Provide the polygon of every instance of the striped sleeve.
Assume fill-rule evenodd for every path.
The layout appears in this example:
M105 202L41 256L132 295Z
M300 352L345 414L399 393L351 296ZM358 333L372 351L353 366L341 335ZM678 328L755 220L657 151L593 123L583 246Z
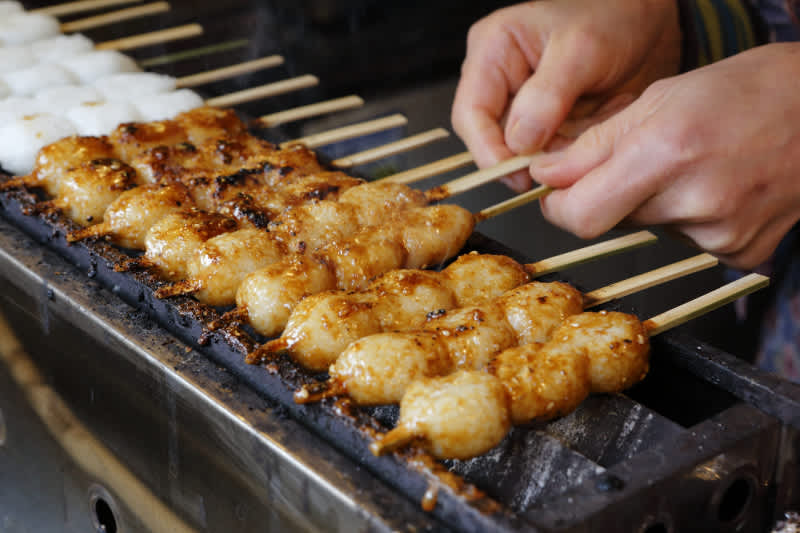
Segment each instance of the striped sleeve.
M678 0L683 36L683 50L682 71L690 70L730 56L765 42L760 19L745 0Z

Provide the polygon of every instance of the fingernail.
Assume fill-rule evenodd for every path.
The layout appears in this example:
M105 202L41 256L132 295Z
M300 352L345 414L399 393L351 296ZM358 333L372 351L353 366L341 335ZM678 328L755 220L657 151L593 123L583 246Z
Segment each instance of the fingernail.
M518 119L509 130L507 142L508 147L513 151L520 154L527 153L537 150L544 144L546 137L546 131L536 123L523 119Z

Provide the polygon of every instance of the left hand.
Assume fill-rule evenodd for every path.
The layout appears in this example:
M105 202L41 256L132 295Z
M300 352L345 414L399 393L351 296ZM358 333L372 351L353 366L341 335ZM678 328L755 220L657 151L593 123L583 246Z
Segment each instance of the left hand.
M683 75L655 82L637 101L607 120L588 129L567 149L537 157L529 170L534 180L558 189L542 200L542 212L551 222L585 238L594 238L624 221L637 225L667 225L733 267L750 269L766 260L786 233L800 217L800 83L800 43L766 45Z

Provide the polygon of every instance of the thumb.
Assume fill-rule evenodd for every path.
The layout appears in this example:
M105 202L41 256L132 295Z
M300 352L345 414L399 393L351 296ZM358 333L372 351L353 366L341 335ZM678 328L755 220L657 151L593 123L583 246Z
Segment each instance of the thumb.
M505 131L506 145L517 154L532 153L543 148L568 116L577 99L601 81L601 59L594 57L587 50L587 44L568 34L562 37L555 37L547 45L533 75L524 83L514 98L509 113Z
M630 107L589 128L567 147L559 151L539 154L534 158L530 167L530 173L534 181L555 188L565 188L570 186L587 174L604 163L612 156L619 139L630 129L628 126L632 118Z

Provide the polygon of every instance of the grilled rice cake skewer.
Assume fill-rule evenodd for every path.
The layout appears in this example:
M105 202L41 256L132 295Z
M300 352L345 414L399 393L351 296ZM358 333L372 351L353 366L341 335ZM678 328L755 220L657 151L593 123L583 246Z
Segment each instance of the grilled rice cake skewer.
M452 310L430 320L419 328L403 332L387 332L366 336L350 344L329 367L330 379L324 392L316 397L308 397L308 391L299 391L296 399L300 401L314 400L326 396L346 393L358 404L385 404L398 402L408 386L416 379L449 373L457 369L479 369L485 367L496 354L510 347L533 342L544 342L566 318L583 310L583 295L576 289L564 283L529 282L479 306L471 306ZM316 359L307 354L299 354L298 362L315 370L323 370L324 358Z
M44 189L47 194L52 197L58 197L63 176L70 170L95 160L107 160L116 158L116 152L114 146L104 137L85 137L71 136L46 146L39 151L33 171L29 175L15 177L0 184L0 190L5 190L27 186Z
M170 146L186 143L197 145L207 141L222 137L243 135L247 133L246 126L231 109L222 109L204 106L177 115L174 119L160 121L122 124L115 129L109 137L110 142L115 146L119 158L131 162L136 155L158 146Z
M307 244L330 242L332 236L341 238L339 242L347 243L362 232L370 233L372 226L362 227L362 223L382 212L385 217L393 212L398 212L399 217L408 207L425 203L422 193L399 196L394 193L396 187L386 187L382 185L371 190L385 193L369 195L370 201L377 206L373 209L353 209L353 202L348 202L347 193L356 187L345 192L337 203L316 203L303 210L304 218L293 211L285 213L290 219L284 224L281 216L270 227L270 231L259 235L251 227L209 239L187 261L186 270L189 275L186 280L158 290L156 296L163 297L192 293L202 302L217 306L233 303L240 283L247 275L260 269L279 262L285 256L292 257L314 250ZM250 238L257 239L259 245L247 243ZM366 200L359 193L353 201ZM237 249L233 243L238 243L243 249Z
M0 190L24 186L43 187L50 196L58 196L59 183L64 174L69 170L98 159L118 159L127 164L131 164L135 155L150 148L157 146L201 141L205 138L244 133L244 126L233 111L210 108L199 108L179 115L174 120L149 123L126 124L118 127L110 137L93 137L73 136L64 138L41 149L37 158L33 173L10 180L0 185Z
M550 419L573 410L593 391L619 392L641 380L647 372L649 356L649 343L647 331L635 316L615 312L575 314L555 330L551 339L544 343L533 343L503 351L489 364L489 370L459 370L443 377L423 378L411 383L400 402L400 417L397 427L372 443L371 449L377 456L414 441L439 458L467 459L486 452L498 444L513 424Z
M321 172L308 176L297 176L291 179L285 178L288 173L273 169L271 162L283 163L288 160L303 164L308 168L320 168L314 154L296 150L278 150L257 144L255 150L240 150L238 141L225 138L206 142L198 147L184 143L176 147L159 146L145 151L143 155L148 158L160 153L168 153L171 157L155 158L170 167L168 171L161 167L155 172L134 158L134 166L147 175L145 180L175 188L184 188L191 197L191 204L206 210L228 212L246 224L263 227L274 213L255 205L251 212L239 209L238 201L247 198L271 199L273 206L287 206L311 201L327 194L331 196L364 182L337 172ZM144 232L155 222L156 211L141 214L140 209L150 210L153 194L152 187L127 193L125 205L110 205L104 224L71 233L68 237L72 241L90 237L109 235L114 240L126 239L128 247L142 249ZM223 175L228 171L236 170L237 165L244 164L258 156L259 168L238 170L231 175ZM135 238L125 234L132 231L140 234ZM273 186L263 185L269 181L275 182ZM144 195L141 199L134 199L137 194ZM141 225L148 220L148 225Z
M298 391L297 400L303 402L313 401L326 397L346 393L359 403L381 404L398 401L405 387L417 377L428 376L442 368L479 368L499 350L512 346L545 341L564 318L582 310L716 265L718 261L710 254L699 254L581 295L567 285L532 282L515 288L478 306L444 311L438 316L429 315L427 322L414 329L405 332L395 331L367 336L350 344L330 366L328 382ZM325 363L324 355L312 350L296 354L294 358L304 364ZM420 335L430 337L425 347L420 344ZM325 335L317 335L318 339L326 340ZM530 266L535 271L536 263Z
M126 190L107 206L103 214L101 222L69 233L66 240L72 242L92 237L110 236L115 243L122 247L132 249L143 249L145 245L145 237L149 228L166 216L194 207L194 202L186 187L181 184L148 184Z
M417 270L395 270L378 277L363 291L330 291L310 296L302 300L291 314L281 337L265 345L264 352L285 351L302 363L313 360L313 368L328 368L349 344L365 336L387 331L400 331L423 327L426 319L451 309L483 303L529 281L530 277L521 264L506 256L473 253L463 255L440 272Z
M37 203L30 210L40 212L57 209L78 224L84 226L103 220L106 207L126 191L137 186L139 182L137 173L133 168L117 159L96 159L69 170L61 177L58 189L58 196L53 200Z
M189 276L187 265L188 259L208 240L219 235L232 232L239 227L235 219L216 213L209 213L196 209L189 209L170 214L160 219L148 229L145 235L145 254L135 262L153 268L168 280L180 280Z
M401 402L400 422L397 427L370 445L371 450L378 455L416 441L440 458L469 458L487 451L503 439L501 428L509 418L516 424L549 419L572 410L591 392L617 393L641 380L648 371L650 345L649 338L768 285L769 278L756 274L750 274L641 323L635 316L615 312L583 313L571 317L557 329L545 344L535 343L501 352L489 365L487 371L458 371L446 377L423 379L413 384ZM472 412L477 404L481 419L478 425ZM498 384L505 389L505 403L498 393ZM499 421L488 422L493 411ZM489 429L481 434L479 428L485 424Z
M209 178L217 170L224 171L224 167L216 168L211 164L202 169L206 176L199 176L200 168L193 169L193 173L174 180L164 180L149 186L126 192L124 197L109 205L101 223L69 234L68 239L73 241L91 237L109 236L116 242L130 248L144 249L144 233L162 216L185 207L197 206L210 211L223 210L218 208L231 198L238 199L243 195L264 188L261 170L238 172L232 176L220 176ZM278 191L273 194L282 198L286 204L312 201L315 196L311 193L319 187L337 191L358 184L363 181L333 173L326 173L312 177L299 178L284 191ZM268 218L254 218L249 213L240 217L245 224L265 226ZM185 191L186 199L176 198L172 191ZM297 194L298 189L306 194ZM170 205L165 203L169 197ZM330 178L327 174L336 174ZM233 214L242 214L234 210ZM298 196L292 197L292 192Z
M293 310L281 337L266 344L262 350L267 353L285 352L303 364L319 369L328 367L351 343L369 335L385 332L396 332L423 327L427 317L432 317L452 309L483 303L529 281L529 276L523 266L507 256L470 253L461 256L442 271L401 269L391 271L377 278L363 291L328 291L306 297Z
M440 264L459 251L474 228L474 218L471 213L455 205L438 205L403 210L382 225L364 228L350 238L330 244L311 254L289 256L280 262L253 273L242 282L236 293L237 313L244 315L255 329L266 336L272 336L283 330L293 308L306 296L327 290L338 289L354 290L366 287L373 278L387 271L398 268L417 268ZM250 362L259 359L260 354L251 354Z
M534 263L523 265L506 256L473 253L462 255L442 271L432 271L401 269L391 271L375 279L366 289L359 291L327 291L304 298L292 312L281 337L264 345L263 352L284 352L300 360L314 358L316 368L332 363L349 344L365 336L382 332L407 330L421 327L427 318L454 308L481 304L544 273L618 252L655 241L655 236L647 232L640 232L593 245Z

